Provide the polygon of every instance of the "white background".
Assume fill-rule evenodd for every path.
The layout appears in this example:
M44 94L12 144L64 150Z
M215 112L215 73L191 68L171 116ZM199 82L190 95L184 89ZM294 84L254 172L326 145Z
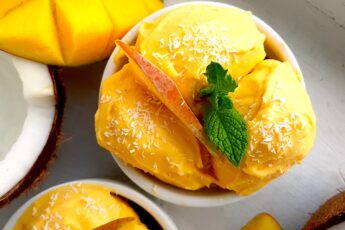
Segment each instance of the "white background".
M318 120L317 138L313 150L301 165L294 167L286 174L272 183L255 195L243 201L222 207L197 209L193 208L178 207L161 201L157 201L172 217L180 229L210 229L214 230L223 229L238 229L243 225L253 216L263 211L268 212L277 218L285 229L300 229L308 219L310 215L323 201L345 186L345 182L340 175L341 167L345 171L345 103L345 0L230 0L223 1L250 11L271 25L285 40L295 54L301 66L309 93L311 97ZM48 173L44 180L28 193L23 195L4 208L0 209L0 229L15 210L28 199L39 192L54 185L75 179L95 177L110 178L123 181L128 181L107 152L100 148L95 141L94 128L94 116L97 106L98 88L105 62L101 62L93 65L80 68L63 69L62 73L66 88L67 98L63 128L63 140L57 152L57 158L49 168ZM166 5L183 1L169 0Z

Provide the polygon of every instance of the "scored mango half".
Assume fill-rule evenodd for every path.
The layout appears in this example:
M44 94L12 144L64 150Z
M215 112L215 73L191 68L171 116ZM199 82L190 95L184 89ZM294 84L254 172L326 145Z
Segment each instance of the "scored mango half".
M36 61L52 65L75 66L92 63L103 59L109 56L115 45L115 40L121 37L134 25L144 17L163 7L163 3L159 0L134 0L130 1L110 0L76 0L72 1L66 0L9 0L1 3L0 12L0 49L12 54Z

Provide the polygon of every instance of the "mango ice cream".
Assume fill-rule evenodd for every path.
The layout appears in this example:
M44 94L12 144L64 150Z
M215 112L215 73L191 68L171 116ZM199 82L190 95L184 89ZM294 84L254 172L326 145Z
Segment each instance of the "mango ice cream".
M134 222L128 230L147 230L146 226L140 222L140 219L133 209L120 197L111 194L109 189L99 185L87 184L73 184L57 188L47 193L40 197L29 206L18 220L13 230L34 229L34 230L45 229L66 229L70 230L93 229L107 223L121 218L134 217Z
M141 74L131 61L103 82L100 97L99 106L96 116L96 132L98 143L126 163L156 177L165 182L187 190L195 190L216 185L221 188L232 190L239 194L247 195L256 191L303 159L310 150L314 141L316 129L316 120L309 97L300 81L300 77L292 68L288 62L267 59L264 45L265 37L257 28L250 13L236 8L229 8L205 5L184 6L171 11L151 22L145 22L141 25L135 47L145 57L168 75L176 84L182 95L196 116L201 120L202 114L202 104L199 95L201 89L208 85L204 74L209 63L218 62L228 71L238 84L238 88L232 93L228 93L235 107L245 120L249 138L245 156L242 160L240 167L235 167L223 156L214 157L206 151L195 137L173 113L141 83L136 80L136 76Z

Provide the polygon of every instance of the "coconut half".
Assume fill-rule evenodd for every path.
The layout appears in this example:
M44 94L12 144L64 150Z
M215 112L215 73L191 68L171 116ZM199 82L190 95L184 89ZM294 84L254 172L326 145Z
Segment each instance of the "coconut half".
M47 164L51 158L58 142L62 119L62 114L64 102L64 92L62 87L58 80L54 76L53 71L49 71L48 66L16 57L0 51L0 208L8 203L28 188L43 175Z
M344 191L337 194L329 199L323 204L319 208L311 217L306 224L302 230L322 230L326 229L333 230L345 230L345 191Z

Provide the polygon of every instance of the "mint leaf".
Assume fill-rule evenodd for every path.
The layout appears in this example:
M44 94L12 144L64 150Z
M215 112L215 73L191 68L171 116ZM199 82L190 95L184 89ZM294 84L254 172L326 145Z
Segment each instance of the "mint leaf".
M234 91L237 87L238 86L234 79L228 74L228 71L223 68L220 64L215 62L211 62L207 67L205 76L206 75L208 82L208 86L200 91L201 95L202 96L206 96L211 94L214 93L221 95L226 95L230 92L234 92Z
M242 159L245 154L245 150L247 145L247 140L248 138L246 126L240 114L234 109L227 109L222 111L216 110L211 110L204 118L205 126L205 130L209 138L227 157L229 161L233 164L238 167Z
M207 66L206 75L208 82L208 86L200 91L200 95L207 98L208 103L204 106L204 123L205 131L209 138L227 157L231 163L238 167L245 153L248 142L248 134L245 122L242 117L234 107L228 93L233 91L237 88L237 84L234 80L228 73L219 63L212 62Z

